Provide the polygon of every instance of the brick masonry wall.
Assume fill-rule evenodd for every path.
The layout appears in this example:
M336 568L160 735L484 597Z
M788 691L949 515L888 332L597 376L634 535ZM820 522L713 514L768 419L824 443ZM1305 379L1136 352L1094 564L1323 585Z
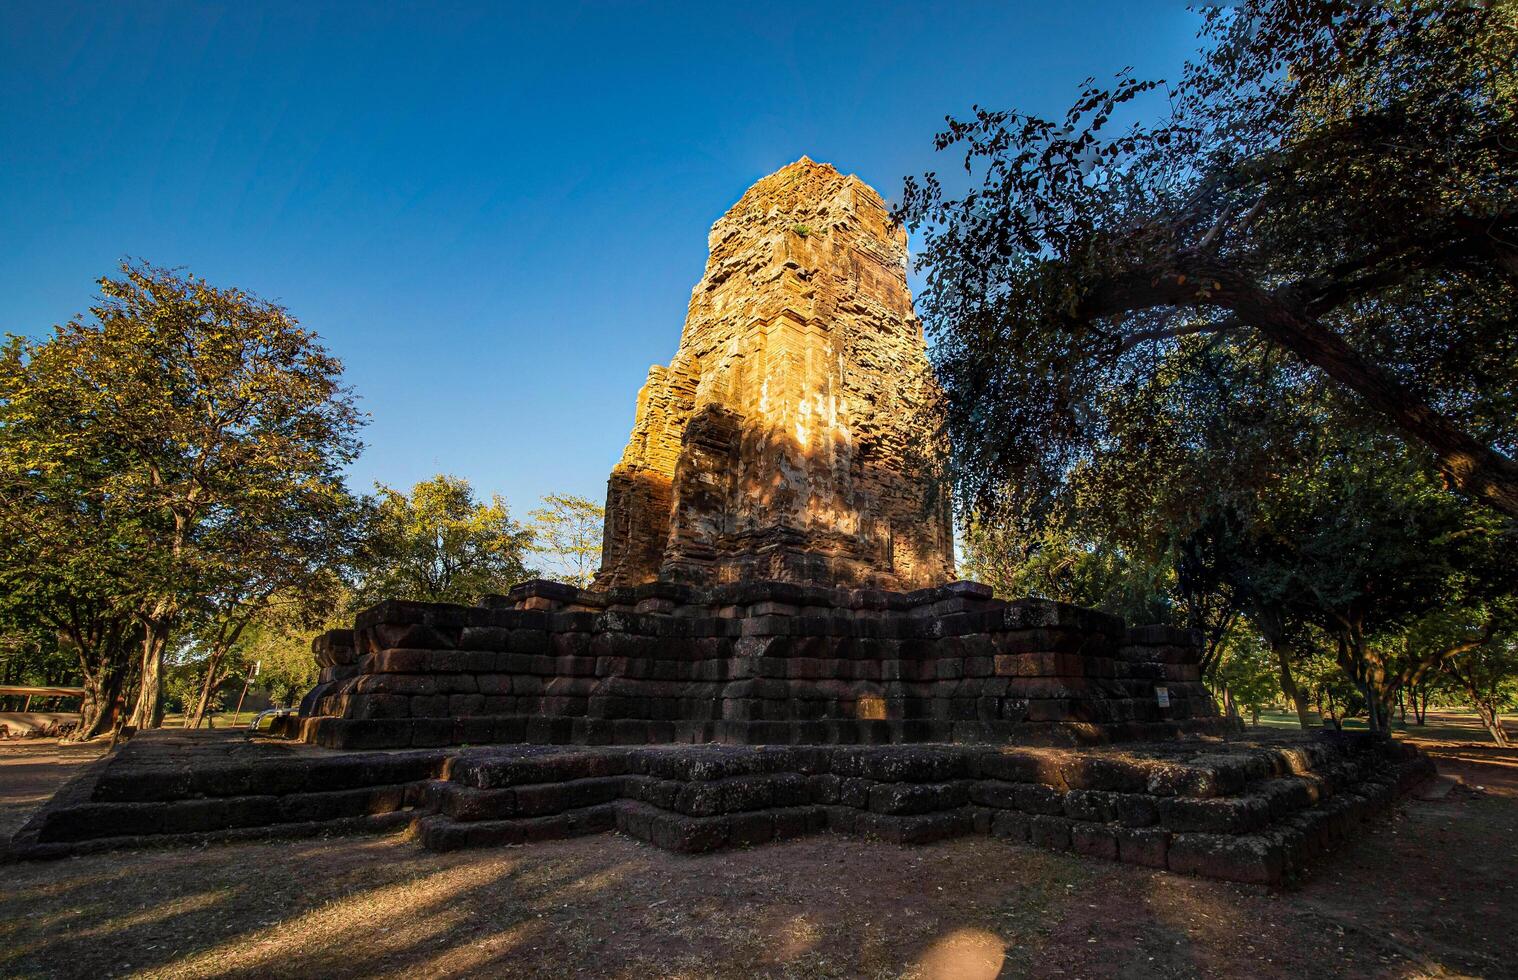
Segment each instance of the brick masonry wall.
M830 589L766 582L701 589L662 583L598 593L534 581L474 608L388 601L361 614L353 630L325 634L315 644L323 675L288 733L331 748L363 748L526 742L617 744L660 742L804 743L991 742L1082 744L1227 730L1199 679L1195 635L1161 626L1127 630L1118 618L1045 600L1000 601L972 582L907 593Z

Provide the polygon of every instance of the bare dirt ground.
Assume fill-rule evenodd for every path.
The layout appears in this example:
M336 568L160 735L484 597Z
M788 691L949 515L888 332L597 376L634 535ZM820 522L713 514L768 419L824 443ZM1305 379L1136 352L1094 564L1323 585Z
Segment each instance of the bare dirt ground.
M1411 800L1329 861L1298 889L1276 893L1046 852L977 837L912 849L829 835L708 856L676 856L614 834L511 848L432 855L401 838L345 838L105 854L53 863L11 864L0 869L0 974L7 976L560 976L1269 977L1518 976L1518 935L1511 913L1518 889L1518 750L1501 750L1455 720L1436 733L1455 737L1422 743L1461 784L1440 801ZM0 743L0 834L13 830L38 799L88 756L44 744Z
M100 744L70 745L53 738L20 738L16 739L0 739L0 842L8 841L9 837L84 763L100 757L106 749Z

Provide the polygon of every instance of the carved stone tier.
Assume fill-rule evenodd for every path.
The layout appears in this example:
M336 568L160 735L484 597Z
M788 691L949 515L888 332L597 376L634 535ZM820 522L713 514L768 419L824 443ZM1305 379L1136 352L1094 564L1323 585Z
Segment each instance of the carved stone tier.
M8 846L11 858L54 858L115 848L407 829L422 846L437 850L525 843L614 830L673 851L704 852L827 831L914 845L972 833L1186 874L1272 885L1298 879L1324 851L1365 834L1362 824L1433 774L1433 765L1411 745L1363 733L1289 732L1090 747L1037 748L988 745L756 746L676 745L598 747L525 745L420 748L406 751L341 752L303 744L248 738L242 731L166 730L144 732L83 771L20 829Z
M1196 634L1164 627L1127 628L1115 616L1044 600L997 601L986 587L966 581L909 593L835 589L769 582L698 588L663 582L599 593L548 582L530 582L474 607L387 601L359 615L354 631L334 631L316 642L324 674L289 734L332 748L366 748L519 742L622 744L711 741L746 744L867 744L905 742L985 742L1075 745L1229 730L1199 680Z

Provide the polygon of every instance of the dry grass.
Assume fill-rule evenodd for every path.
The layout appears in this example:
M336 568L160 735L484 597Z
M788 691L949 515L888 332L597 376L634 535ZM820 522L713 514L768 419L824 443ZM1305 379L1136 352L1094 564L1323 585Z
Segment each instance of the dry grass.
M1447 766L1469 785L1439 802L1416 802L1327 864L1300 891L1275 894L971 838L915 849L827 835L711 856L675 856L617 835L450 854L432 854L401 838L315 840L99 855L55 863L8 865L0 892L0 974L7 976L457 976L470 975L678 977L1197 976L1408 976L1512 973L1518 945L1507 922L1514 897L1510 870L1518 864L1518 768L1489 748L1454 746Z

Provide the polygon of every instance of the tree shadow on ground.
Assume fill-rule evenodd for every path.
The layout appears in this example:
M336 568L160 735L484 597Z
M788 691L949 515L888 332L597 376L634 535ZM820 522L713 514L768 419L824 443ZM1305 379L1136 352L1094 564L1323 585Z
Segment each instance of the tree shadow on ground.
M379 976L548 975L629 976L935 976L950 975L1188 977L1213 975L1390 977L1442 971L1497 974L1518 955L1518 941L1503 924L1514 893L1505 871L1517 865L1518 771L1508 750L1462 744L1440 746L1440 765L1466 786L1440 801L1410 801L1317 867L1298 890L1276 893L975 838L911 848L828 834L712 855L678 856L616 834L445 854L427 852L401 837L315 839L103 854L56 862L8 865L0 892L0 974L20 976Z

